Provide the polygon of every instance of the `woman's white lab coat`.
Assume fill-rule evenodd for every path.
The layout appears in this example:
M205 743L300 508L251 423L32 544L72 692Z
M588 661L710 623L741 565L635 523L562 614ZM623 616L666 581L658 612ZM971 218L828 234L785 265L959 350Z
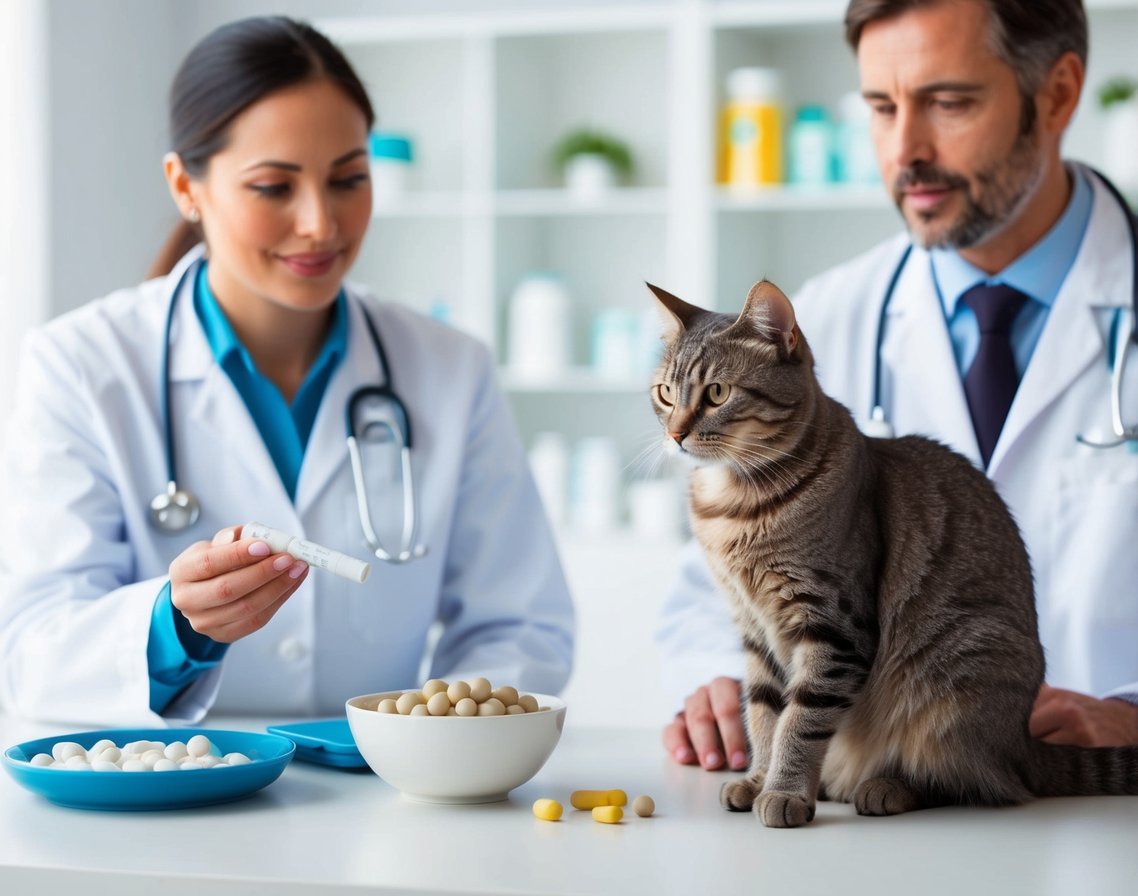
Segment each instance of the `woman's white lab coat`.
M202 517L189 531L162 535L148 523L148 504L167 482L160 400L164 324L170 293L193 253L168 277L111 295L51 322L27 337L21 359L18 395L10 432L7 496L1 504L6 572L0 587L0 698L9 710L33 717L97 725L162 723L148 708L147 642L152 610L174 556L223 527L256 520L372 562L372 574L363 586L316 569L264 629L230 646L223 662L186 689L165 712L168 722L196 722L209 709L280 715L336 714L351 695L419 685L423 675L478 676L542 693L558 692L569 676L574 616L555 545L488 350L465 335L391 303L380 303L349 286L349 347L320 404L297 483L295 504L290 500L243 400L214 358L193 309L189 281L183 284L172 327L171 398L179 485L193 491L201 501ZM361 317L365 303L385 345L394 385L412 420L414 469L425 558L397 567L370 557L363 539L346 444L345 405L353 389L383 382L377 355ZM372 506L398 529L401 495L373 469ZM428 644L441 629L429 669L419 668Z
M1100 451L1076 443L1076 433L1110 435L1110 374L1106 351L1108 327L1117 310L1131 307L1133 251L1121 208L1093 174L1094 205L1086 234L1074 264L1060 290L1017 393L987 471L1015 516L1030 551L1049 684L1099 696L1121 693L1138 696L1138 454L1123 447ZM940 440L980 464L980 456L927 253L914 248L890 303L881 353L884 407L898 434L922 433ZM825 391L848 407L860 423L871 408L877 320L887 285L908 241L901 236L807 283L794 303L799 324L815 355L817 373ZM659 633L666 683L677 706L685 695L719 675L742 677L742 656L724 601L717 595L695 544L687 546L681 579L666 600ZM1122 414L1133 426L1138 422L1138 350L1132 346Z

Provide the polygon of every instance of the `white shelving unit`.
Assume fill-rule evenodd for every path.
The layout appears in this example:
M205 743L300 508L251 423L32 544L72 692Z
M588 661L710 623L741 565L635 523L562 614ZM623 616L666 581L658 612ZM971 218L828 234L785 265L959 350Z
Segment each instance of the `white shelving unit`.
M564 276L573 298L573 368L558 377L535 381L501 371L524 437L555 428L571 440L602 434L616 438L627 464L659 435L647 396L648 376L601 380L589 369L591 322L604 308L650 309L646 279L699 304L736 309L752 282L766 276L793 293L809 276L870 247L902 226L881 186L810 189L780 186L739 195L713 184L718 115L726 72L740 65L775 66L784 72L787 129L796 106L820 102L836 113L837 100L857 85L856 65L843 39L844 0L663 0L656 2L430 15L324 19L316 24L346 49L367 83L383 128L408 133L415 144L415 189L400 203L379 209L355 275L385 296L426 309L445 302L455 323L489 343L504 366L506 311L513 286L530 270L556 270ZM1138 38L1138 0L1089 0L1092 52L1084 102L1068 139L1067 152L1097 164L1101 117L1093 96L1098 84L1116 73L1138 74L1133 49ZM635 183L594 201L580 201L562 190L548 161L552 145L569 129L582 124L609 131L629 142L636 160ZM587 538L562 541L571 577L597 585L595 562L613 561L611 550L590 549ZM655 550L638 550L637 563L665 566L675 554L675 539ZM644 642L633 659L649 661L650 643ZM598 628L582 637L605 638Z

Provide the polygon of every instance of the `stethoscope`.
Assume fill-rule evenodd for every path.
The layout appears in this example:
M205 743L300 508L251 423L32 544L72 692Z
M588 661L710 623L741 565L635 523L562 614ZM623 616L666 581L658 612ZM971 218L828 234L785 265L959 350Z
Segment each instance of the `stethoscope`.
M1127 426L1122 417L1122 388L1128 351L1131 345L1138 345L1138 220L1121 193L1113 183L1099 172L1092 170L1123 210L1131 240L1132 284L1132 302L1130 308L1121 309L1116 316L1108 339L1110 343L1107 358L1111 371L1111 391L1110 398L1113 438L1100 440L1078 433L1075 438L1081 444L1096 448L1113 448L1129 442L1138 444L1138 427ZM905 249L888 282L880 308L875 335L875 354L870 413L861 428L866 435L877 438L893 438L896 432L888 419L882 401L882 350L888 310L899 281L914 247L910 243Z
M384 384L359 387L349 397L346 407L347 445L352 468L358 512L366 543L378 559L393 563L402 563L425 556L427 546L416 543L418 521L411 461L411 426L405 406L393 389L389 366L383 344L367 310L360 307L382 371ZM200 503L192 492L178 486L177 481L171 401L170 353L173 319L178 296L183 286L200 267L200 260L187 266L171 290L166 317L162 361L161 411L163 416L167 475L166 490L153 497L149 507L150 521L156 529L165 534L177 534L193 526L201 515ZM373 523L363 468L362 446L368 444L396 445L400 453L402 496L402 524L399 548L391 553L385 549Z

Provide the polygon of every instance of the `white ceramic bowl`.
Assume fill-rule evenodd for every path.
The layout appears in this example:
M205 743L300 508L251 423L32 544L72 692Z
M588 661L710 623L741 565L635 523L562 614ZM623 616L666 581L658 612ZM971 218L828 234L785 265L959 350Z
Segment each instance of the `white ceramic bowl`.
M345 705L351 731L361 755L376 774L412 800L439 803L483 803L506 799L508 791L526 782L538 772L555 749L563 728L567 705L555 696L533 694L540 706L549 710L514 715L461 717L453 716L407 716L377 712L375 708L383 698L398 698L403 690L351 697Z

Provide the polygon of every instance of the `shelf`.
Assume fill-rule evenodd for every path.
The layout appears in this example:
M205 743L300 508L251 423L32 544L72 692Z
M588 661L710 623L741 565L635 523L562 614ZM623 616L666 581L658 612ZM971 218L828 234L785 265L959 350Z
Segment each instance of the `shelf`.
M721 211L799 211L874 210L888 208L891 202L880 184L866 185L839 185L812 187L789 185L774 185L767 187L743 188L717 187L716 207Z
M374 202L372 215L374 219L439 218L459 217L477 212L476 204L471 196L459 191L416 192L410 191L403 196L385 203L378 200Z
M499 192L495 199L495 212L502 216L547 216L664 214L667 209L667 192L661 188L618 188L606 193L594 196L578 195L563 189L512 190Z
M652 374L616 378L603 376L588 367L581 366L569 368L563 372L545 375L521 374L507 367L499 368L499 381L507 391L515 393L596 394L601 393L647 393Z

